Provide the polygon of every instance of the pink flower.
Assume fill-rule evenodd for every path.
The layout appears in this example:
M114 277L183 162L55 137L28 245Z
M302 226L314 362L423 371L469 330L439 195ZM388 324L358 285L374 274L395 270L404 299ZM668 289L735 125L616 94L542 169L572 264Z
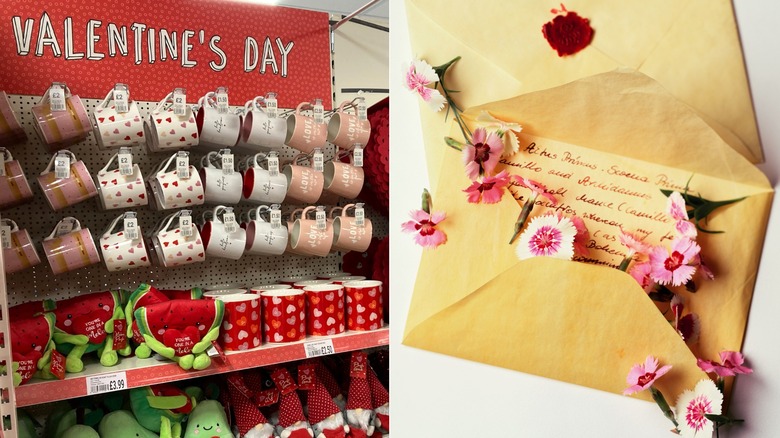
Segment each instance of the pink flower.
M545 256L569 260L574 256L574 240L577 230L575 226L569 218L565 217L559 218L554 215L542 215L533 219L521 236L516 251L517 257L521 260L539 256Z
M467 188L463 191L468 194L467 198L469 203L476 203L493 204L499 202L504 194L504 189L509 185L509 175L505 170L494 176L484 176L481 181L475 181Z
M532 193L532 198L528 198L534 200L540 195L546 198L554 205L557 203L557 200L553 194L547 192L547 187L543 184L533 180L515 175L513 175L512 178L513 183L525 188L529 189Z
M676 330L683 340L688 344L694 344L698 342L701 330L701 323L697 313L689 313L678 320L676 324Z
M720 377L733 376L737 374L750 374L753 370L747 366L743 366L744 358L741 353L732 351L721 351L719 354L721 362L720 363L709 360L697 359L697 365L705 372L710 373L714 373Z
M621 243L628 249L627 253L626 258L630 258L637 254L645 254L649 253L650 249L649 245L645 243L634 234L621 229L621 234L619 237Z
M710 437L713 431L713 425L712 421L706 418L706 414L720 415L722 411L723 396L713 381L705 379L698 382L695 387L694 391L688 390L684 391L679 397L676 404L676 418L678 425L678 430L683 438Z
M503 143L500 137L494 132L487 134L486 128L478 128L474 130L471 142L467 144L463 147L463 159L467 176L472 180L476 180L480 174L485 174L490 175L494 170L500 159L503 149Z
M673 367L670 365L666 365L658 369L658 360L650 354L646 359L644 364L638 364L634 365L627 376L626 381L629 386L623 392L624 395L630 395L647 389L659 378L668 372Z
M435 111L440 111L444 106L446 99L437 89L428 87L428 85L438 82L439 78L434 69L428 63L423 60L414 60L406 74L405 83L408 89L419 94L422 99Z
M667 213L676 221L675 228L679 235L692 239L695 239L697 235L697 231L695 225L689 221L688 213L684 199L679 192L672 192L667 200Z
M684 284L691 279L697 268L691 264L700 251L699 245L694 241L688 238L683 237L675 239L672 243L671 255L664 246L655 246L650 253L650 261L652 268L651 276L653 280L660 284L665 285L670 284L677 286Z
M652 268L649 262L635 263L628 273L637 281L644 291L648 293L653 291L656 284L650 276Z
M435 227L446 218L446 213L442 212L434 212L431 215L423 210L415 210L410 212L410 215L413 219L402 224L402 230L406 232L415 233L414 238L416 243L425 248L435 248L447 241L447 235L443 232Z

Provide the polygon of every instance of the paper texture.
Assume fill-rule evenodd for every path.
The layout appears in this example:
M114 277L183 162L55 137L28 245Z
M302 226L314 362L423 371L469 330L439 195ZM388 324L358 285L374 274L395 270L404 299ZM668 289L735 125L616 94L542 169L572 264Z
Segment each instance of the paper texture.
M613 392L622 392L629 368L651 354L674 368L657 386L672 398L705 376L696 365L695 355L716 360L719 350L740 350L773 192L765 176L710 127L698 114L644 74L616 70L557 87L469 109L464 116L471 121L484 109L499 119L523 124L519 152L499 165L503 169L541 182L559 194L558 210L566 214L583 217L591 234L590 264L541 258L519 261L508 242L523 201L507 194L495 205L469 204L463 191L469 184L460 155L438 140L442 160L440 176L433 195L434 209L447 211L448 218L438 226L449 235L446 245L424 252L405 329L404 344ZM725 234L700 234L698 240L706 261L717 277L709 282L697 277L698 293L682 292L689 310L700 315L702 330L700 342L689 348L632 277L615 269L625 254L618 238L621 228L647 236L647 243L668 245L675 225L665 214L666 198L659 189L681 190L692 175L691 191L713 201L746 196L745 200L716 211L705 226ZM529 195L523 188L512 187L518 198ZM537 205L533 216L553 209ZM460 131L451 125L450 136Z
M498 0L487 2L460 0L407 0L407 12L414 55L437 66L457 56L463 56L448 76L448 87L460 91L456 96L459 104L465 108L559 85L581 78L623 67L635 69L655 79L675 97L693 108L724 138L729 137L731 146L751 162L762 162L763 157L731 0L662 0L651 2L632 0L574 0L565 2L566 8L588 19L595 32L591 45L571 56L560 58L542 36L542 26L555 17L551 10L558 3L535 0ZM442 157L438 141L448 131L440 124L441 114L432 114L427 107L421 108L429 171L433 187L437 183Z

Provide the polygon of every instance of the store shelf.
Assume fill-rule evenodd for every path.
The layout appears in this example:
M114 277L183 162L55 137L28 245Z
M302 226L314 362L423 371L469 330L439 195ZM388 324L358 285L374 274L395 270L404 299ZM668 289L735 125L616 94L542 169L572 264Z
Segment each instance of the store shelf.
M155 359L122 358L116 367L103 367L98 362L87 364L83 373L69 374L65 380L47 381L36 379L16 388L16 407L22 407L80 397L87 395L87 377L103 374L110 374L125 371L127 379L127 387L131 388L176 381L305 359L306 355L304 343L332 339L334 354L387 345L389 344L389 328L385 327L378 330L366 332L349 332L331 337L311 337L299 342L275 345L269 344L248 351L227 353L227 363L222 364L217 357L208 369L200 371L184 371L175 363L168 361L159 361Z

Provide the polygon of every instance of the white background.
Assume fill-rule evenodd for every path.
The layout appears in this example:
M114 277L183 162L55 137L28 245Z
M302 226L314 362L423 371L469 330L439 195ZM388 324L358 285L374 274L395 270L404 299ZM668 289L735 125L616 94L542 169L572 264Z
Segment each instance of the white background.
M417 98L403 87L403 73L412 59L403 0L391 0L390 4L391 36L390 83L392 97L391 114L391 269L392 287L391 364L392 431L394 436L406 438L469 437L653 437L674 436L668 432L672 425L662 415L655 404L415 349L400 344L421 252L409 236L400 232L400 224L407 219L408 211L420 207L419 196L423 187L428 187ZM747 421L744 425L722 430L720 437L780 437L780 351L778 344L780 297L777 286L780 282L780 210L776 199L766 238L743 351L755 373L737 378L730 414ZM776 189L780 164L780 27L780 2L768 0L734 0L766 161L762 168ZM489 26L489 23L472 23L464 16L463 26ZM507 339L507 347L518 340Z

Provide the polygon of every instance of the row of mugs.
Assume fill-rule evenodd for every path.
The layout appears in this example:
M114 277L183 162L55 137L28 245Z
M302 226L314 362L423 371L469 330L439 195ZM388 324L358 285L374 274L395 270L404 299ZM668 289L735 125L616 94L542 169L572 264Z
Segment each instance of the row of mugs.
M362 331L375 330L383 326L382 282L363 279L336 284L330 283L309 284L294 288L249 290L243 289L220 290L205 293L203 298L218 299L226 304L219 340L222 347L227 351L244 350L258 347L264 343L281 343L301 341L308 336L331 336L350 331Z
M243 221L233 231L223 220L228 207L218 206L208 215L204 214L204 220L199 227L190 224L190 233L184 232L181 223L182 211L174 213L164 219L151 235L151 245L147 247L140 226L135 223L135 237L126 229L125 214L114 219L96 243L88 229L82 229L79 221L72 217L63 218L42 243L45 256L56 275L99 263L101 258L109 271L119 271L151 266L154 261L158 266L171 267L204 261L206 257L237 259L245 255L280 255L285 253L308 256L326 256L332 251L365 251L370 244L373 233L371 221L366 218L361 226L354 215L348 215L350 210L354 211L355 205L351 204L344 207L334 207L322 230L310 215L316 208L312 207L294 211L286 223L275 227L270 218L271 208L260 206L248 212ZM2 219L1 224L8 227L7 246L3 248L5 272L10 274L39 264L41 260L29 232L21 228L11 219Z
M329 142L343 149L350 149L356 144L367 144L370 134L370 124L366 118L357 114L356 100L343 102L327 122L320 123L315 117L302 114L303 110L315 108L312 103L302 102L287 118L265 109L266 97L258 96L246 102L242 114L219 111L216 92L209 92L198 101L197 112L185 104L182 109L173 105L174 93L169 93L145 119L141 115L136 101L126 100L126 107L119 112L114 98L115 88L109 92L90 117L82 100L62 84L63 89L50 87L31 111L36 119L35 128L42 141L53 151L81 142L93 131L100 149L139 146L145 144L153 151L187 148L199 146L207 149L236 148L247 153L279 149L285 144L308 154ZM6 138L11 142L23 141L26 137L5 93L0 91L0 138ZM63 111L52 111L52 93L63 93L65 106Z
M70 151L64 149L53 155L48 165L37 179L48 203L55 212L97 196L103 209L133 208L148 205L147 181L151 190L155 208L159 210L187 207L204 204L235 204L241 201L257 204L268 204L288 202L309 204L317 202L336 203L339 197L350 199L356 198L362 189L365 179L363 168L334 159L325 161L322 173L304 164L312 157L300 155L292 162L273 172L269 168L267 155L261 152L241 161L241 172L227 172L222 167L221 153L211 152L202 157L200 170L189 164L189 178L179 178L176 153L162 162L145 180L137 163L132 165L132 173L123 176L119 166L118 153L112 156L93 181L87 166ZM33 192L20 164L7 149L1 147L5 175L0 177L0 208L9 208L33 200ZM68 160L69 174L68 178L58 178L55 162L64 155Z

